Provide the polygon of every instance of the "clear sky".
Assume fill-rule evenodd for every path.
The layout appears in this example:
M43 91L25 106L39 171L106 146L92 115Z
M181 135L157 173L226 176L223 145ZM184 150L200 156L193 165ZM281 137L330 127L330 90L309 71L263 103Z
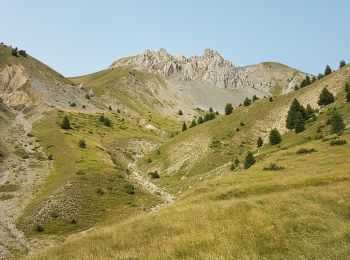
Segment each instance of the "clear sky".
M116 59L136 54L146 49L166 48L171 54L183 54L187 56L200 55L206 47L214 49L238 66L242 66L267 61L278 61L301 70L315 74L322 72L327 63L333 68L338 67L339 61L343 59L350 63L350 0L344 0L239 0L210 0L175 0L171 1L161 0L127 0L121 1L93 0L30 0L0 0L1 14L0 41L24 50L66 76L82 75L106 68Z

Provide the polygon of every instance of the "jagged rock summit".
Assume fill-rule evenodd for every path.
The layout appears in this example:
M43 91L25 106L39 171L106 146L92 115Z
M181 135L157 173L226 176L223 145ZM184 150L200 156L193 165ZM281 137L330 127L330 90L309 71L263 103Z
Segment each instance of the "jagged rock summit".
M181 81L202 80L216 87L221 88L231 89L251 87L268 93L273 87L277 87L281 88L281 93L286 93L292 90L295 84L297 84L307 75L281 64L272 62L268 62L244 67L237 67L231 62L223 58L219 53L214 50L209 49L205 49L203 54L199 56L186 57L182 55L171 55L164 48L157 51L146 50L142 53L135 56L124 58L116 61L108 68L112 69L123 66L129 66L137 70L145 70L162 76L167 79L171 79Z

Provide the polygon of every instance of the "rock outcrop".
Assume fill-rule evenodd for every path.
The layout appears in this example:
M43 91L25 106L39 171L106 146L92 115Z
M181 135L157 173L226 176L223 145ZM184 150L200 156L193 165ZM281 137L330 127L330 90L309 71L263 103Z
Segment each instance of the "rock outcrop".
M268 92L273 88L280 88L280 93L285 93L291 91L296 83L297 85L306 75L306 74L278 63L269 62L243 67L235 67L232 62L226 60L214 50L206 49L202 56L193 56L188 58L181 55L172 55L167 53L165 49L161 49L158 51L152 51L148 50L138 55L132 57L124 58L113 63L109 68L111 69L123 66L129 66L137 70L146 70L150 72L155 73L169 79L180 81L203 80L212 85L219 88L232 89L251 87L261 91Z

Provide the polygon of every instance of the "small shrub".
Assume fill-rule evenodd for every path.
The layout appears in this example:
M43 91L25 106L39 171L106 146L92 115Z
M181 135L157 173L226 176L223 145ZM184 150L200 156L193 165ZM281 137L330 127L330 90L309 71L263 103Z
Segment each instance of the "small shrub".
M102 188L98 188L96 191L96 193L100 195L104 195L105 192L104 191Z
M86 99L90 99L91 98L89 93L86 93L85 96Z
M335 140L331 140L330 143L331 146L338 145L342 145L347 144L347 141L343 139L333 139Z
M86 148L86 143L84 139L80 139L78 143L78 146L81 148Z
M86 174L85 171L81 170L78 170L76 173L76 175L85 175Z
M38 225L35 225L34 229L35 231L40 233L44 231L44 227L42 225L36 224Z
M109 118L105 117L104 121L103 122L104 125L108 127L112 126L111 125L111 122L110 122Z
M61 126L62 129L71 129L70 122L67 116L65 115L62 121Z
M285 167L279 165L274 163L272 163L268 166L263 168L264 171L276 171L285 169Z
M230 169L232 171L234 171L236 167L236 164L232 163L231 162Z
M254 157L252 152L249 151L246 156L244 164L244 168L246 169L250 168L253 164L255 164L256 161Z
M178 113L178 115L183 115L183 114L182 110L179 110Z
M153 179L155 179L160 178L160 177L157 171L152 171L154 172L149 172L148 175Z
M48 156L48 160L53 160L53 154L49 154Z
M152 161L153 160L149 157L147 160L147 163L151 163Z
M234 162L237 166L240 162L239 159L236 158L234 161Z
M134 189L133 185L129 184L125 184L127 185L124 185L124 191L128 194L135 194L135 187Z
M75 218L70 218L68 221L68 223L72 224L76 224L77 222Z
M244 123L244 122L241 121L240 124L242 126L246 125Z
M307 149L309 148L302 148L298 150L297 153L298 154L305 154L310 153L318 151L317 150L313 148Z
M72 107L76 107L76 103L74 102L72 103L70 103L71 108Z

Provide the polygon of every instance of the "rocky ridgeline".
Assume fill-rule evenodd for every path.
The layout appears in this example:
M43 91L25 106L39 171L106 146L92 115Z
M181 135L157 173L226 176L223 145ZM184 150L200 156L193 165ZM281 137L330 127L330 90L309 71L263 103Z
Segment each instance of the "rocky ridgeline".
M214 50L206 49L202 56L193 56L188 58L181 55L172 55L167 53L165 49L161 49L158 51L153 51L147 50L140 54L135 56L121 59L114 62L110 67L110 69L123 66L130 66L137 70L148 70L149 72L156 73L168 79L172 79L180 81L203 80L218 88L226 88L230 89L239 88L252 87L267 92L273 87L278 85L282 87L284 93L293 89L294 85L299 83L306 75L286 66L276 63L265 63L243 67L235 67L231 62L226 60Z

